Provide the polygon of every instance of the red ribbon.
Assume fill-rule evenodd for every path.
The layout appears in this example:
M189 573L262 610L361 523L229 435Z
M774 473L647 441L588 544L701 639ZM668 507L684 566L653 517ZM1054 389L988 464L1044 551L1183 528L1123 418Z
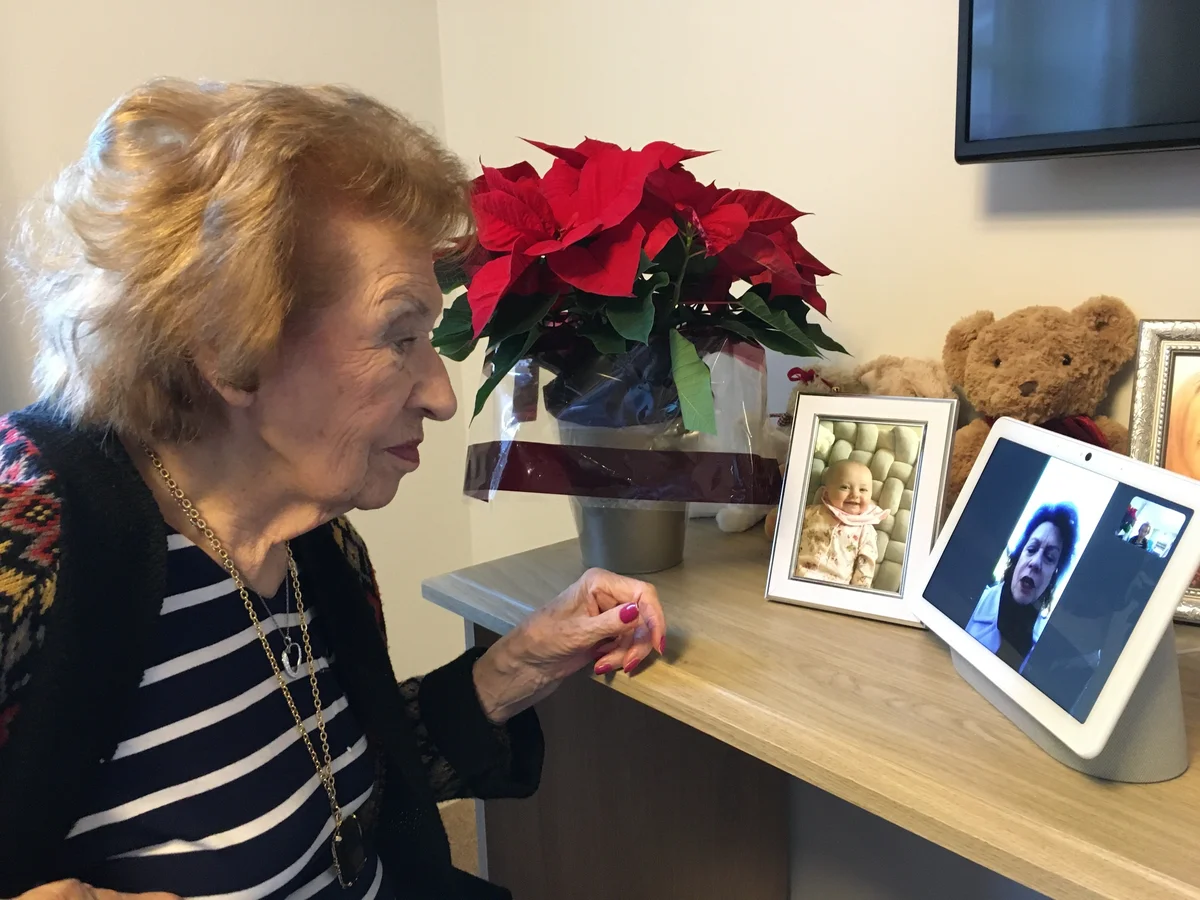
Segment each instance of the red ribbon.
M783 484L777 460L748 454L690 451L635 450L518 441L498 441L469 445L463 493L486 501L494 491L538 493L607 499L769 505L777 504Z

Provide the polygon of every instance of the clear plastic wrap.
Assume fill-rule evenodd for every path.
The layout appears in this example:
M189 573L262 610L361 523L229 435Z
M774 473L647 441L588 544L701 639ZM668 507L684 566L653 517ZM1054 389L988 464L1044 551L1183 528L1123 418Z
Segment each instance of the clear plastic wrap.
M683 426L679 397L672 380L670 353L665 341L638 345L618 357L597 356L586 366L572 366L567 374L557 374L546 360L522 359L500 383L470 429L464 489L469 496L489 501L504 492L565 495L587 505L666 509L692 503L692 514L712 514L728 506L765 509L777 503L782 481L773 448L762 447L767 426L765 353L759 345L721 335L695 337L696 346L711 375L717 426L715 435L687 431Z

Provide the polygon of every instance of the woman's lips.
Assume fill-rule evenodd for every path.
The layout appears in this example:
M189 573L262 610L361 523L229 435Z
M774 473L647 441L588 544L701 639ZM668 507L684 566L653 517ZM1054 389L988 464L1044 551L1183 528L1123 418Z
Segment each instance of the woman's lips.
M406 462L416 465L420 464L419 440L387 448L387 452L396 457Z
M1022 576L1019 580L1020 586L1027 592L1032 592L1036 584L1030 576Z

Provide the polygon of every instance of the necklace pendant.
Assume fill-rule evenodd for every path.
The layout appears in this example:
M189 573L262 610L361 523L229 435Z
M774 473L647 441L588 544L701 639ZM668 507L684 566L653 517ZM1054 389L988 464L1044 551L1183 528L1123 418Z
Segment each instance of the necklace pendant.
M340 826L336 827L331 842L332 857L339 884L344 889L351 887L362 872L366 863L365 837L360 822L354 814L344 818Z
M283 651L280 657L280 661L284 670L290 678L297 678L301 675L300 664L302 655L300 646L297 644L288 640L285 644Z

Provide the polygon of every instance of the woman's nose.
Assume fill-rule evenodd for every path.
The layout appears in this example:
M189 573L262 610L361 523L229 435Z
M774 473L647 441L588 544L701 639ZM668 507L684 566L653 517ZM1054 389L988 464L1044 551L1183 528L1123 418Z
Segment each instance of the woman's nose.
M412 400L426 411L428 416L438 421L450 420L457 409L457 400L443 358L429 345L426 349L429 358L424 376L414 390Z

